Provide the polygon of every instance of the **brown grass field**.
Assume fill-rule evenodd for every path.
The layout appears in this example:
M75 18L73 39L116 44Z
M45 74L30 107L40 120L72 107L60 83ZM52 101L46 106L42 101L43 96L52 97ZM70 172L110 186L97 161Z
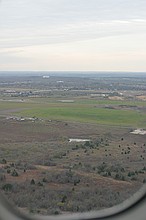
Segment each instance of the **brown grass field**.
M136 135L130 134L130 128L84 123L57 121L50 121L46 120L33 122L27 121L23 122L11 119L7 120L1 116L0 123L0 161L1 181L0 183L2 191L12 202L22 209L33 213L50 214L80 212L100 209L113 206L123 201L128 198L141 187L145 179L145 174L146 170L145 163L146 153L145 136ZM69 143L69 138L77 138L90 139L90 142L74 143L76 142ZM15 175L14 169L18 175Z

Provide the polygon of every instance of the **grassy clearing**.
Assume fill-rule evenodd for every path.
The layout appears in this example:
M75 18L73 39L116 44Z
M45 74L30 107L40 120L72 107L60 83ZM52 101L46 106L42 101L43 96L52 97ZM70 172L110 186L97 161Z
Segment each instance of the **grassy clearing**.
M9 110L10 111L16 109L15 113L22 116L29 117L35 117L56 120L71 121L93 123L112 125L129 126L137 127L141 127L145 128L146 115L142 111L141 113L135 110L129 109L108 109L101 107L104 105L110 105L115 106L120 105L135 106L141 106L145 104L144 102L111 101L107 100L100 100L76 99L74 103L65 103L59 102L57 98L52 99L47 99L43 100L43 98L41 103L37 103L37 99L31 100L27 102L21 102L23 103L17 102L0 102L1 110Z
M131 106L145 106L146 104L145 102L121 101L104 100L78 99L74 99L75 103L65 103L59 102L58 98L50 99L42 98L40 104L38 98L29 100L28 98L27 102L15 102L17 101L12 102L8 101L0 102L0 106L3 111L7 110L10 111L16 109L17 114L23 116L27 117L31 117L35 116L35 117L55 120L72 121L84 122L89 123L94 123L112 125L128 126L141 127L145 128L146 114L143 112L139 112L131 108ZM112 106L124 105L129 107L129 109L107 109L102 107L107 105Z
M20 102L13 100L15 101L1 101L0 104L0 110L7 110L11 111L13 109L26 108L30 108L32 104L32 106L35 107L35 103L31 104L32 103L24 102Z
M51 107L51 106L47 108L35 108L28 110L21 111L21 115L31 117L35 116L36 117L50 119L64 120L71 121L75 121L91 123L108 124L113 125L134 126L139 126L144 127L146 119L146 114L137 112L138 111L126 110L105 109L103 108L96 108L88 106L78 105L78 108L74 105L67 105L61 106L61 105L57 107Z

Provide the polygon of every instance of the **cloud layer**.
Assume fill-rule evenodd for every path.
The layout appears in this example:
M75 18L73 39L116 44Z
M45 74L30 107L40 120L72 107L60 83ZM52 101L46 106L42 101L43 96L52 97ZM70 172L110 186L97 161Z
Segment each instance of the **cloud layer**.
M104 39L106 46L109 41L108 48L111 48L111 53L114 53L114 44L112 49L111 46L111 38L115 38L119 39L119 44L125 46L125 53L129 40L129 36L134 39L134 44L140 45L137 49L139 54L141 50L140 36L146 36L146 0L72 0L12 0L2 0L0 6L0 60L6 63L13 55L13 63L20 57L20 53L24 55L21 57L28 58L26 52L31 50L34 57L33 51L35 51L37 46L41 51L40 46L47 45L48 51L48 56L54 51L56 47L62 48L62 54L65 49L60 46L55 46L61 44L65 45L64 48L70 48L70 44L78 45L77 42L84 42L84 44L88 44L92 47L96 40ZM102 51L107 51L103 44ZM145 41L142 48L146 49ZM100 43L100 41L96 41L96 44ZM78 55L80 52L78 46ZM126 41L125 35L128 37ZM122 39L126 42L124 44ZM60 54L60 51L56 52ZM87 46L89 51L89 46ZM121 46L120 50L122 50ZM31 57L32 61L33 57Z

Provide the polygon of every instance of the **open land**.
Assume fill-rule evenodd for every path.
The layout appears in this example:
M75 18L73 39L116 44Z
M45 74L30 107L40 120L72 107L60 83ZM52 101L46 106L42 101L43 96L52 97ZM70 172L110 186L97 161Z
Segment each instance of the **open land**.
M146 77L94 77L79 77L53 76L47 77L39 76L3 77L0 77L0 191L14 204L19 208L30 213L49 214L56 214L80 212L103 209L119 204L130 197L135 192L146 182L146 99Z

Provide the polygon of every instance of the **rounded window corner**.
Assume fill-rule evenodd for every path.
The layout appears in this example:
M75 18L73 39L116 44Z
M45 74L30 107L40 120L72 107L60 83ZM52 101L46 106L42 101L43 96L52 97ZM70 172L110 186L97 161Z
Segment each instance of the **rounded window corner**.
M125 217L129 215L133 217L133 220L137 220L137 216L135 216L135 212L139 213L141 216L141 214L146 215L146 209L144 208L146 203L146 184L144 184L139 190L128 199L123 202L122 203L115 206L97 211L93 211L81 213L68 214L68 215L63 214L55 216L56 215L50 215L46 216L36 215L32 216L23 212L22 212L11 204L4 195L1 195L0 200L0 219L2 220L6 220L8 216L13 220L98 220L105 219L109 220L114 219L118 220L119 219L126 220L130 218ZM144 218L140 219L144 220Z

